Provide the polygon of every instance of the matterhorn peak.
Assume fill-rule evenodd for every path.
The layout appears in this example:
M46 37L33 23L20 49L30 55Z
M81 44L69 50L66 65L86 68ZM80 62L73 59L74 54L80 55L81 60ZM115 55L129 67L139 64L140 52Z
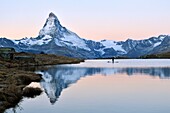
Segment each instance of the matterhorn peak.
M54 18L58 20L57 16L52 12L49 14L49 18Z
M43 27L44 28L40 30L39 36L43 36L48 35L53 36L51 37L55 36L55 33L56 35L59 31L59 29L63 26L61 26L59 21L57 17L54 13L51 12L49 15L49 16L46 21L46 22Z

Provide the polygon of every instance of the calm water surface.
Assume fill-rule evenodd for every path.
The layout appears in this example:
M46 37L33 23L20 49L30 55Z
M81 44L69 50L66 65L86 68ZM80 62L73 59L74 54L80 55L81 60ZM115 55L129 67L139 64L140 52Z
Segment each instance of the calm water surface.
M30 84L30 86L43 88L43 94L33 99L25 98L19 105L15 110L15 112L20 113L84 113L170 113L170 60L160 60L156 59L152 60L130 60L116 60L114 64L111 63L111 60L88 60L84 63L71 65L60 65L52 67L47 70L42 70L35 72L43 75L43 80L39 83L34 83ZM6 112L12 113L14 109L11 109Z

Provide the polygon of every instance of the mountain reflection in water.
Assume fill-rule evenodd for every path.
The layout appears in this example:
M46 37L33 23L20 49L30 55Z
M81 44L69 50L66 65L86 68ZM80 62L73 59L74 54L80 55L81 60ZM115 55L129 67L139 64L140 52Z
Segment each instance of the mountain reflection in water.
M100 74L106 76L117 74L126 74L130 76L135 75L148 75L158 77L161 79L166 79L170 78L170 68L163 68L165 67L160 68L156 67L157 68L97 68L79 67L66 66L62 65L64 66L57 66L47 69L49 70L43 70L36 73L38 73L43 75L43 79L40 84L41 84L41 86L45 91L45 92L50 100L51 104L54 104L57 100L61 94L62 90L68 87L72 84L77 82L81 77L92 76L98 74Z

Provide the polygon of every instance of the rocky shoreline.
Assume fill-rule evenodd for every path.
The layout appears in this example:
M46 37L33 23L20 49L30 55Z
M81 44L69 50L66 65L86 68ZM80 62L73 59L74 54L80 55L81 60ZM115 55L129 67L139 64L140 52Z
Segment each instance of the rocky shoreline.
M41 75L37 74L34 73L35 69L34 71L28 71L30 66L42 66L49 65L64 64L79 63L83 61L82 59L77 59L60 56L44 54L35 54L21 53L17 53L14 55L25 56L30 56L34 58L36 60L33 62L29 62L22 60L23 61L15 60L5 60L1 58L0 59L0 113L3 112L1 113L5 112L5 110L16 106L24 97L34 97L37 95L41 94L41 89L37 88L26 88L27 84L28 85L32 82L40 82L41 79ZM20 69L23 68L25 69Z
M3 68L4 69L0 69L0 110L2 113L7 109L13 107L14 107L22 100L25 88L24 90L24 88L32 82L39 82L41 79L41 75L34 74L33 72L22 71L20 70L15 69Z

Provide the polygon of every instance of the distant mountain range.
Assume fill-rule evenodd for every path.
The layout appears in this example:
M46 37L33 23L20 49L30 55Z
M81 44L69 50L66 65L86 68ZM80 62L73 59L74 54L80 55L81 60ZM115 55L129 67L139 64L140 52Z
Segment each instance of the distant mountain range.
M5 38L0 38L0 47L11 47L15 48L16 51L21 52L41 53L41 52L50 54L54 54L72 57L79 58L106 58L116 56L137 57L150 54L155 54L163 52L170 52L170 36L168 35L161 35L157 37L152 37L148 39L142 40L135 40L129 39L125 41L121 41L105 40L98 41L88 40L81 38L75 33L69 30L61 25L60 22L56 16L52 13L50 13L43 27L40 31L38 37L32 38L25 38L18 40L12 40Z

